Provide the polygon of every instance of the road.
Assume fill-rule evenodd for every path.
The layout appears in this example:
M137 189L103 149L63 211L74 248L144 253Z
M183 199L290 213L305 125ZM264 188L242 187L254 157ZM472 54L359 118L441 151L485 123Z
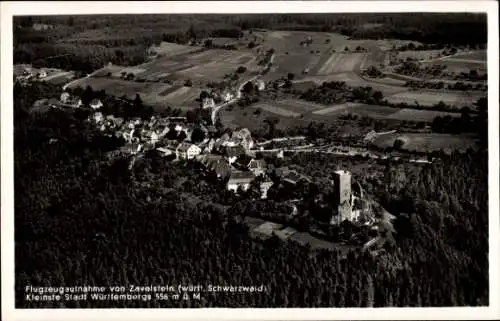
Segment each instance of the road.
M279 149L257 150L251 150L251 152L277 152L284 151L282 152L305 153L319 153L353 157L358 156L368 157L374 159L380 159L405 160L411 163L429 164L433 162L426 159L406 159L396 156L388 155L386 154L382 155L378 155L368 151L359 149L347 148L350 150L344 151L340 149L346 149L346 146L336 146L324 149L324 147L306 148Z
M241 94L243 86L248 82L254 81L256 79L260 77L260 75L258 75L246 80L239 85L237 89L237 96L229 101L221 104L222 105L215 106L212 110L211 116L212 124L215 124L217 118L217 114L220 109L231 104L236 102L241 98Z

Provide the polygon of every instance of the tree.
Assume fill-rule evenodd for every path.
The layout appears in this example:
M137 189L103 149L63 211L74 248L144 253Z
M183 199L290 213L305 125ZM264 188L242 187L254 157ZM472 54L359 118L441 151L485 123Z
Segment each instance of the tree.
M375 91L372 96L376 103L379 103L384 98L382 92L380 91Z
M189 79L187 79L184 84L184 86L188 87L192 87L193 85L192 81Z
M239 66L237 69L237 73L241 73L240 74L245 72L247 69L245 66Z
M202 102L205 98L209 98L210 96L210 95L207 91L203 90L204 91L201 91L200 95L200 99Z
M133 103L134 109L138 110L143 108L143 102L141 97L139 93L136 93L135 99L134 99Z
M201 128L197 127L195 127L191 136L191 141L194 143L202 142L205 138L205 134L203 130Z
M256 89L253 83L249 81L243 86L242 91L244 94L248 95L253 94L256 90Z
M206 39L204 42L204 46L208 48L211 48L213 44L213 40L211 39Z
M293 73L288 73L287 78L287 79L291 81L294 80L295 76L295 74Z

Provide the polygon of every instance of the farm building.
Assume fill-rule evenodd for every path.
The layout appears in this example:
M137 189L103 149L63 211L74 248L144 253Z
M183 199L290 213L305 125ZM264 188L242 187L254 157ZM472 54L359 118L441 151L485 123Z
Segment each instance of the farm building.
M254 180L255 176L250 172L244 172L239 171L235 172L232 172L228 182L227 185L227 189L236 193L239 189L243 189L241 190L245 191L250 187L250 183Z
M179 159L192 159L197 155L201 154L201 149L197 146L196 145L183 142L176 148L176 157Z
M262 159L258 160L256 159L252 159L248 164L248 169L253 172L256 176L262 175L265 173L266 167L265 161Z
M168 156L173 155L174 152L171 150L165 147L161 147L156 149L160 154L163 158L164 157Z
M232 137L241 139L241 144L246 150L251 149L253 148L254 144L254 142L251 136L251 132L246 128L242 128L242 129L233 132Z
M46 71L42 69L43 70L40 70L37 76L41 79L47 77L47 73Z
M142 144L134 143L129 143L125 145L119 150L123 152L123 153L130 154L134 155L138 153L142 150Z
M213 98L204 98L202 104L202 108L204 109L209 108L211 108L215 107L215 103Z
M267 197L268 190L272 187L273 183L271 180L268 179L266 180L260 184L261 198L262 199L266 199Z
M222 94L222 98L224 102L228 102L232 100L235 96L232 92L228 91L226 91Z
M102 107L103 106L102 102L98 99L94 99L90 102L89 106L93 109L98 109Z
M226 147L225 154L230 164L234 163L240 156L245 154L245 150L240 146L236 146L234 147Z
M266 86L264 81L260 79L256 80L254 84L255 86L258 90L258 91L262 91L266 89L265 88Z
M63 92L60 97L60 101L65 104L68 103L68 102L71 97L72 96L68 93L67 92Z

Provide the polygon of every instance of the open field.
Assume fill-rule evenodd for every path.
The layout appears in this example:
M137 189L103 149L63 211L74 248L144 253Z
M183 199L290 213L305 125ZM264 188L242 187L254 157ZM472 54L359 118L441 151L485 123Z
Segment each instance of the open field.
M155 53L159 56L163 56L168 57L184 54L185 54L196 51L200 49L199 47L191 46L177 44L175 43L163 42L158 46L154 46L150 47L150 51L151 53Z
M443 50L410 50L406 51L401 51L397 53L397 58L405 60L409 58L417 60L429 60L433 59L438 58L442 51Z
M458 109L462 107L473 107L473 104L480 98L485 96L485 93L477 92L466 92L448 91L444 92L442 91L421 90L417 91L407 91L395 94L386 98L389 103L400 103L415 104L415 102L422 106L433 106L441 101Z
M369 54L363 53L333 53L323 65L319 69L317 75L326 75L335 73L339 73L352 71L359 70L364 61Z
M441 65L446 66L445 71L459 73L463 72L467 73L471 70L475 70L480 73L484 73L487 72L487 66L486 62L483 62L474 60L470 60L455 58L446 58L448 59L437 60L432 62L424 63L427 65Z
M341 112L348 111L352 110L350 109L361 104L357 103L347 102L348 103L340 104L324 108L319 110L313 111L313 114L318 115L326 115L337 114Z
M463 72L467 73L471 70L475 70L481 73L487 73L487 55L485 50L480 50L478 51L474 51L461 53L451 56L433 60L434 61L426 61L425 64L430 65L442 65L446 66L446 71L458 73Z
M418 121L431 122L435 117L439 116L443 117L447 116L456 117L460 117L460 113L445 112L429 110L421 110L406 108L401 109L392 107L372 105L348 102L343 104L336 105L319 110L314 111L313 114L318 115L331 116L340 115L345 113L356 114L360 116L364 116L376 119L385 119L405 121Z
M107 66L97 72L95 76L104 76L111 72L111 77L120 78L124 72L134 74L135 78L153 82L166 80L175 81L177 80L182 82L188 79L200 85L207 82L223 80L225 75L234 73L239 66L245 66L247 69L246 73L255 72L259 71L254 54L249 51L237 51L217 49L207 50L197 47L180 46L185 48L170 48L174 53L170 56L166 56L155 58L150 62L135 66L121 66L113 65ZM188 47L191 51L185 52Z
M259 40L260 47L264 50L272 48L276 51L275 67L265 79L277 78L291 72L296 73L296 80L307 76L300 73L306 68L310 69L309 75L337 73L342 72L357 71L361 68L367 68L373 65L388 64L388 53L383 51L390 50L394 45L399 46L411 42L400 40L353 40L345 36L336 33L297 31L270 31L258 30L253 33ZM367 53L353 53L358 46L367 49ZM301 42L310 38L310 44L303 46ZM349 52L344 52L347 46Z
M372 52L368 53L361 66L359 67L362 69L366 69L372 66L379 67L381 66L379 65L388 65L389 61L389 53L387 52L382 51L378 51L376 52Z
M396 109L397 111L389 115L387 115L387 119L403 120L410 121L415 121L432 122L434 118L439 116L442 117L450 116L451 117L459 117L462 115L459 113L445 112L429 110L420 110L414 109L405 108L401 109Z
M344 73L340 73L332 75L320 76L309 76L299 81L295 82L299 84L303 82L310 86L310 83L313 82L320 86L323 82L340 81L344 82L348 85L354 87L368 86L373 88L373 90L377 90L382 92L384 96L389 96L398 93L408 91L408 88L404 87L405 81L388 78L381 78L373 79L360 76L353 72L348 72Z
M405 142L402 148L409 151L428 152L443 150L449 154L452 150L457 150L463 152L470 148L474 148L478 139L473 136L467 135L456 135L432 133L395 133L393 134L381 135L374 140L373 144L380 148L389 148L394 146L394 141L398 138Z
M91 86L93 90L104 90L109 94L119 97L124 95L132 100L138 92L144 102L151 105L156 108L169 106L177 108L193 108L199 105L195 100L201 91L200 89L191 87L176 87L169 93L165 95L165 91L173 87L163 83L143 83L113 78L100 78L90 77L82 79L70 87L80 86L84 88L87 86Z
M64 72L56 73L43 79L43 81L56 85L63 85L75 78L75 72L71 71L67 72Z
M262 102L252 106L252 107L261 109L274 114L285 117L298 117L303 114L308 113L323 107L323 106L305 101L288 99L286 100L275 101L269 102Z

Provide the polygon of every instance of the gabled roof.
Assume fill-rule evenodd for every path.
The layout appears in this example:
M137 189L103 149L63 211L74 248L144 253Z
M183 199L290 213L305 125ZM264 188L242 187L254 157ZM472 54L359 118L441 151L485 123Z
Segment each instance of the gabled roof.
M235 172L232 172L228 183L248 183L252 181L255 177L253 173L249 172L237 171L233 171Z
M241 166L243 167L247 167L252 160L253 159L249 156L245 154L242 154L241 156L240 154L236 160L236 163Z
M196 145L188 143L182 142L184 143L179 144L176 150L180 152L187 152L189 148L194 147L192 146L197 147Z
M229 157L238 157L241 155L245 154L245 151L243 147L239 146L234 146L236 147L227 147L226 150L226 155Z
M262 169L266 167L266 164L264 160L262 159L256 160L258 159L252 159L249 163L248 165L249 169Z

